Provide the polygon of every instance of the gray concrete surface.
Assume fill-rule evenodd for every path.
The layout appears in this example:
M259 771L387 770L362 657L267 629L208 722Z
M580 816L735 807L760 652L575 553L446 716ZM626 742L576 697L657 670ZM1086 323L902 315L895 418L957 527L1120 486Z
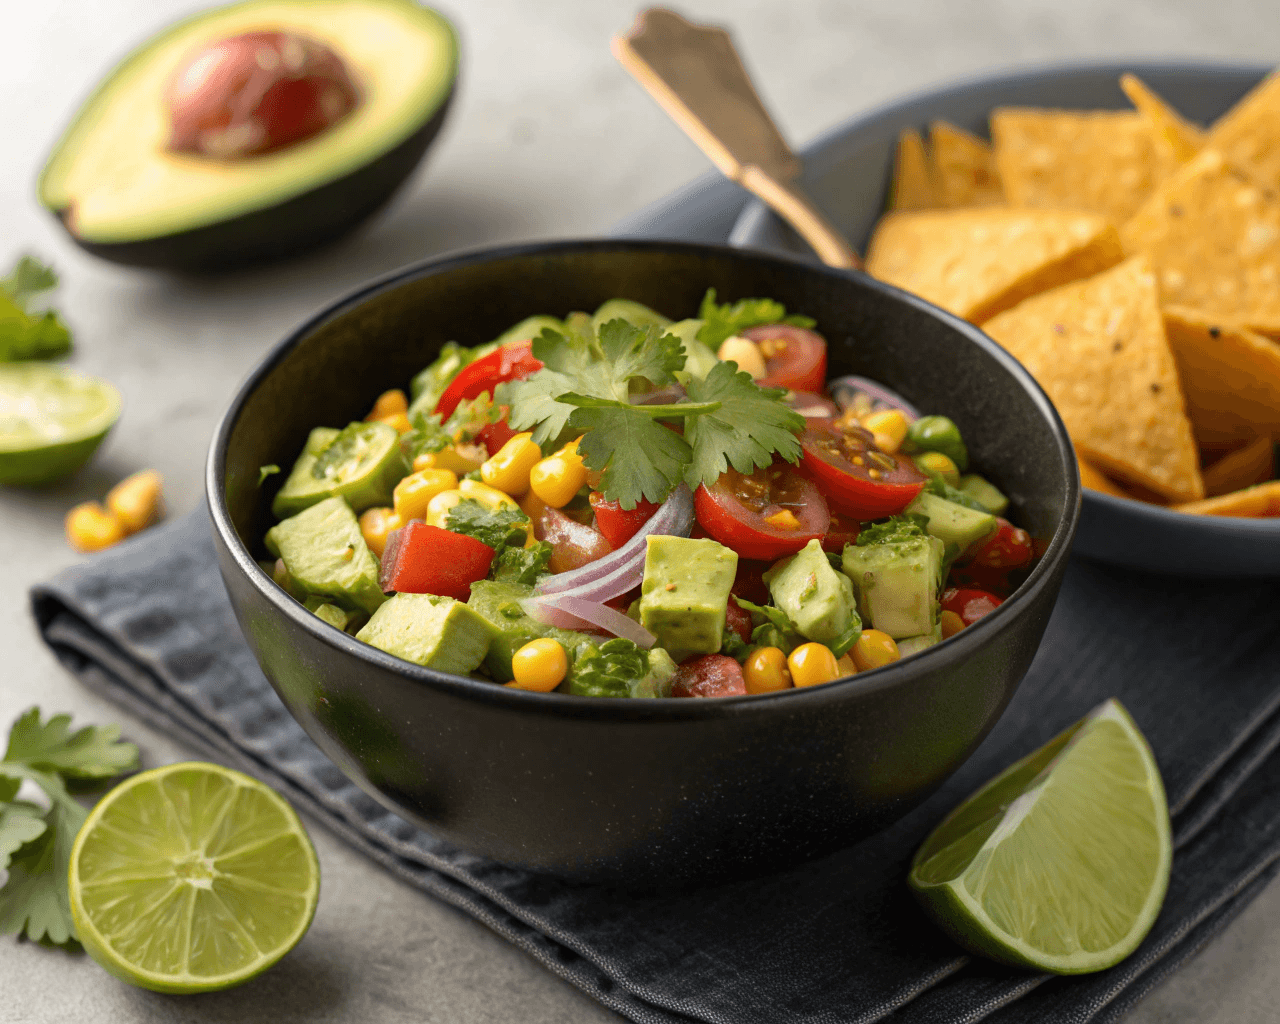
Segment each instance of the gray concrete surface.
M614 63L607 50L610 34L630 24L636 0L452 0L447 9L464 36L464 71L459 101L429 163L393 206L346 245L276 269L206 281L135 272L94 261L71 246L34 202L32 180L66 117L110 62L155 28L203 5L198 0L5 0L0 47L0 266L28 250L54 261L66 281L58 301L77 332L76 367L111 378L126 396L126 415L90 470L51 491L0 493L0 725L34 702L96 723L122 719L116 709L80 689L40 644L28 616L26 588L76 560L60 534L62 512L139 467L156 467L164 474L174 515L197 505L208 435L236 385L265 349L314 309L373 275L446 249L503 240L593 233L707 169L705 161ZM0 1022L300 1022L304 1021L593 1022L617 1019L470 919L398 883L316 826L325 889L314 926L295 952L264 977L234 992L187 999L159 996L120 985L85 958L0 938ZM789 138L803 140L861 108L927 84L996 67L1078 57L1185 55L1274 61L1280 53L1280 25L1268 0L965 0L737 0L705 0L685 12L735 26L740 46ZM1129 1018L1137 1024L1195 1021L1253 1024L1274 1020L1280 949L1280 887L1274 885L1195 961L1147 999ZM188 756L167 738L127 719L123 723L150 767Z

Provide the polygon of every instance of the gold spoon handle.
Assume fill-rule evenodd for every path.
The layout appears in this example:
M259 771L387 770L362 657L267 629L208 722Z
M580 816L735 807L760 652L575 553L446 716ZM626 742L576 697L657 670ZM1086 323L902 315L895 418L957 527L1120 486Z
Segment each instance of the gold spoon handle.
M762 104L725 29L692 24L667 9L653 8L641 12L630 34L613 38L613 54L723 173L756 195L795 228L826 265L860 269L861 261L844 238L793 182L802 168Z

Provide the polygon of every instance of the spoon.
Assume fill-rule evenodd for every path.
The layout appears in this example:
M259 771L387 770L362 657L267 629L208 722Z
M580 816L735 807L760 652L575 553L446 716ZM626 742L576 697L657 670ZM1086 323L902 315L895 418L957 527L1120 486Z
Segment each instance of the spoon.
M725 29L692 23L662 7L642 10L629 34L613 38L612 53L711 160L722 173L757 196L788 222L828 266L861 269L861 260L840 232L826 219L794 182L803 168L766 111Z

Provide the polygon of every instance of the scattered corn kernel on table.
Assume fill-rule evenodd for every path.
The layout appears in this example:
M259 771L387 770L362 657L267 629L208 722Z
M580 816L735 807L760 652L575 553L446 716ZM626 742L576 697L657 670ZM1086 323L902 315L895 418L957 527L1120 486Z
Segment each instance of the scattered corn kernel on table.
M57 299L76 335L75 368L111 379L125 396L125 416L90 468L45 491L0 491L0 652L0 724L34 703L91 722L121 721L150 768L191 754L77 686L40 642L28 615L26 589L78 559L62 538L62 514L138 469L153 467L165 476L171 514L183 514L201 502L203 460L211 430L239 381L264 350L309 313L372 276L441 251L510 239L593 234L708 169L703 158L609 56L609 37L630 24L636 6L619 0L583 5L560 0L534 5L501 0L450 9L463 40L461 89L437 149L390 208L346 243L308 258L265 270L206 278L135 272L96 261L75 249L35 202L32 183L51 143L99 74L151 30L203 7L199 0L105 0L98 4L53 0L43 4L11 4L0 49L0 78L9 101L0 120L0 265L29 250L54 263L64 279ZM324 880L319 912L303 943L271 972L243 988L184 1001L127 987L85 957L0 937L0 1022L305 1021L593 1022L619 1019L462 914L403 885L313 823ZM1280 50L1280 27L1262 0L1136 0L1119 11L1105 0L948 3L934 0L896 7L808 0L751 6L708 0L688 14L734 26L736 38L787 136L798 142L866 107L929 83L1003 65L1077 57L1179 55L1274 61ZM1128 1019L1143 1024L1177 1020L1255 1023L1274 1019L1274 979L1280 963L1280 889L1273 885L1197 958L1143 1002Z

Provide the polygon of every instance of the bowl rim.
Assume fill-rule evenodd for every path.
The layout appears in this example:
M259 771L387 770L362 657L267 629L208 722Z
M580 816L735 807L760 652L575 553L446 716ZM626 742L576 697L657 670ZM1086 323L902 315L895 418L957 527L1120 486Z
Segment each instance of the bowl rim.
M872 130L884 121L894 121L909 108L924 106L977 89L1003 86L1012 88L1049 77L1067 77L1071 75L1118 75L1128 72L1144 75L1155 73L1197 74L1215 78L1238 75L1256 75L1259 81L1274 71L1276 65L1252 61L1236 61L1207 58L1177 59L1144 57L1127 60L1119 58L1020 65L996 71L982 72L920 88L855 115L818 135L797 152L806 169L812 160L818 167L831 150L852 134ZM1082 504L1097 507L1108 514L1131 516L1136 525L1162 530L1191 529L1201 538L1212 536L1237 542L1280 536L1280 517L1234 517L1181 512L1169 507L1081 488ZM754 232L761 219L781 219L756 197L751 197L739 212L730 235L730 245L745 251L773 253L772 249L756 248L744 237L749 229Z
M216 426L206 460L205 493L214 532L238 568L268 603L321 643L415 683L466 699L542 714L616 722L713 720L755 714L774 714L778 705L798 711L802 700L822 705L854 691L865 694L891 689L938 663L943 648L949 658L965 659L1012 626L1050 584L1057 568L1067 557L1081 515L1080 485L1073 451L1063 422L1039 385L1012 357L974 326L919 298L863 274L818 266L792 256L712 244L672 240L585 238L497 245L452 252L403 267L363 285L315 313L273 346L246 376ZM223 489L230 436L248 399L290 352L319 328L378 295L415 280L486 262L568 252L710 253L741 261L782 264L835 280L855 279L859 284L941 320L991 357L1022 386L1049 426L1066 481L1066 509L1037 565L1012 596L980 621L908 660L819 686L704 700L612 700L565 694L521 691L487 681L427 669L377 649L319 619L286 593L263 570L237 534L229 513Z

